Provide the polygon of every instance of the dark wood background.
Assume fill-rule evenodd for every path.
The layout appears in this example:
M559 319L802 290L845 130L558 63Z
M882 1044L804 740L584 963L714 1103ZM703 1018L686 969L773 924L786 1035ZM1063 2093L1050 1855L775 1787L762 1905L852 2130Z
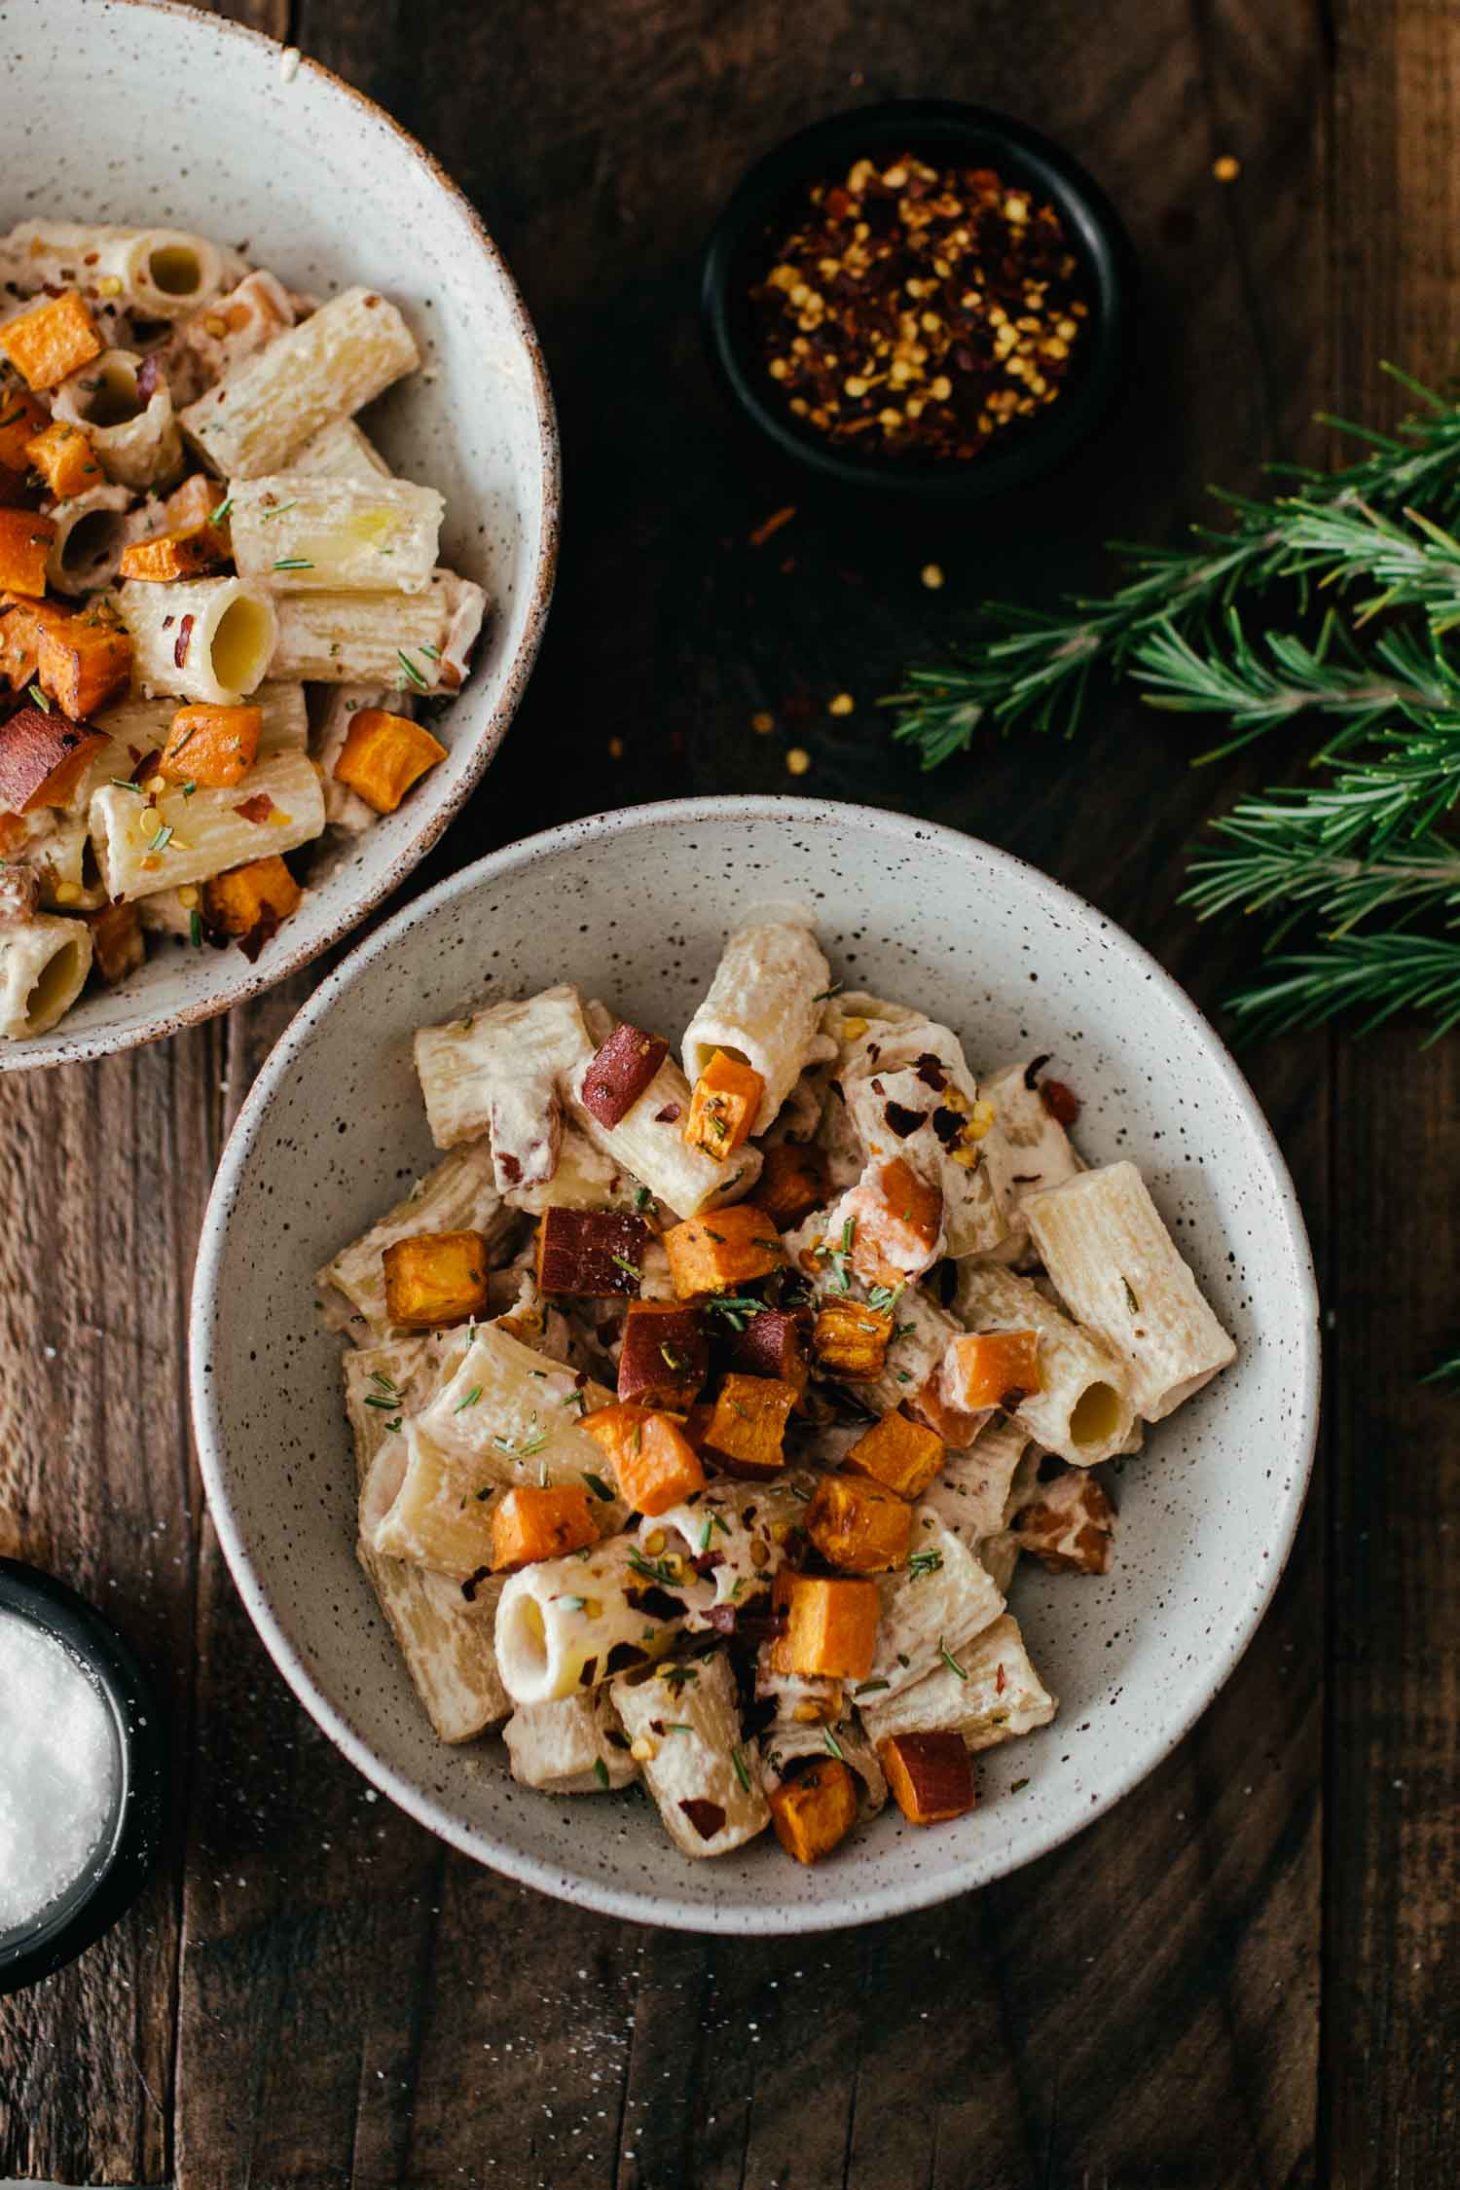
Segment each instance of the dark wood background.
M190 1260L212 1163L250 1077L307 983L221 1024L102 1067L0 1085L0 1485L8 1544L93 1590L148 1654L169 1699L178 1787L169 1857L136 1913L75 1967L0 2008L0 2172L77 2181L309 2189L547 2184L553 2190L1254 2190L1312 2184L1442 2190L1460 2179L1457 1796L1460 1408L1416 1381L1451 1328L1460 1272L1460 1037L1422 1055L1404 1029L1358 1044L1319 1038L1266 1049L1252 1069L1299 1180L1332 1316L1326 1444L1297 1551L1271 1615L1226 1692L1162 1771L1074 1844L999 1886L911 1920L804 1942L710 1943L580 1915L471 1867L377 1800L304 1718L251 1634L204 1515L185 1428L184 1331ZM567 551L542 665L503 758L422 879L568 814L687 791L789 788L787 747L811 752L804 790L930 813L1022 852L1111 911L1214 1009L1249 943L1173 911L1185 840L1280 748L1239 767L1192 772L1182 729L1129 703L1105 705L1077 745L1010 741L928 779L890 745L874 704L908 657L941 649L989 589L1097 581L1104 535L1173 537L1211 479L1249 488L1273 453L1325 453L1311 411L1392 414L1379 361L1446 374L1460 327L1460 9L1420 0L500 0L242 0L245 12L384 100L461 178L508 252L543 334L562 412ZM939 523L828 511L731 429L701 360L694 291L702 237L744 165L794 127L859 99L934 91L992 103L1045 127L1091 165L1128 216L1147 276L1140 339L1124 410L1079 469L1008 510ZM750 534L788 502L797 515L759 550Z

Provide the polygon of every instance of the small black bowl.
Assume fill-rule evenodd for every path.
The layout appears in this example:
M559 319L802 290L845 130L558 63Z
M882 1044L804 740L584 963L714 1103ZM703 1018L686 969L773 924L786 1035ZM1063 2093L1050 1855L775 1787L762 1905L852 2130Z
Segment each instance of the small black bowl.
M28 1924L0 1934L0 1994L14 1993L45 1977L75 1958L125 1912L146 1879L161 1838L165 1765L161 1724L147 1677L128 1645L102 1616L65 1584L21 1562L0 1558L0 1612L20 1616L55 1637L91 1673L111 1711L117 1745L117 1794L110 1820L94 1857L68 1889Z
M1120 219L1094 180L1060 148L1020 122L987 110L943 100L894 101L830 117L800 132L764 157L744 178L718 221L703 262L702 304L712 358L740 409L783 453L843 486L946 503L982 501L1024 484L1061 464L1097 427L1120 385L1136 278L1134 253ZM992 167L1056 207L1084 270L1092 311L1074 371L1054 401L1032 418L1022 420L971 459L907 459L849 454L800 423L780 402L759 355L749 293L768 268L778 219L791 213L808 183L838 179L857 158L900 153Z

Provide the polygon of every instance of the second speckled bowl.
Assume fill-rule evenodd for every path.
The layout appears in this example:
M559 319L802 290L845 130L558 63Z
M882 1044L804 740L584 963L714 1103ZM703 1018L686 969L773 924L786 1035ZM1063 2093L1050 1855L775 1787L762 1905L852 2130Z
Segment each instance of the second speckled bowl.
M1290 1547L1309 1470L1317 1416L1317 1302L1304 1227L1283 1162L1254 1098L1211 1029L1154 961L1108 920L1027 865L960 834L885 812L813 801L725 798L638 808L576 823L493 854L410 906L354 952L309 1001L268 1058L225 1151L205 1222L192 1310L191 1360L195 1429L212 1512L237 1585L278 1666L327 1733L385 1793L460 1849L542 1890L627 1918L730 1933L814 1931L912 1910L998 1877L1053 1847L1110 1806L1162 1758L1226 1680L1262 1615ZM788 897L814 905L834 973L850 985L918 1003L956 1028L980 1064L1048 1050L1085 1101L1078 1139L1095 1161L1133 1156L1241 1352L1237 1365L1156 1432L1124 1472L1116 1556L1102 1579L1019 1574L1012 1603L1062 1711L1047 1731L978 1758L979 1808L954 1824L919 1832L889 1810L816 1869L800 1870L767 1838L715 1863L687 1861L636 1795L551 1799L513 1783L497 1740L448 1749L435 1741L355 1556L355 1470L340 1397L339 1342L317 1325L312 1272L434 1161L411 1057L413 1028L568 979L644 1024L677 1035L709 981L726 930L756 902ZM238 1315L239 1301L268 1302L268 1314Z

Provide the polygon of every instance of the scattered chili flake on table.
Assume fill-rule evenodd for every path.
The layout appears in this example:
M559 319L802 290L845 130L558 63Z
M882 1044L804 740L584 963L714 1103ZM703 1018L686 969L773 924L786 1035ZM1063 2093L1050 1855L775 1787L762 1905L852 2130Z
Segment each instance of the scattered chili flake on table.
M936 167L904 153L879 169L869 158L856 161L844 181L812 184L793 226L774 243L769 273L750 293L766 369L794 415L833 443L865 443L869 453L905 458L969 460L999 433L1054 401L1069 378L1090 313L1081 266L1054 207L987 168Z

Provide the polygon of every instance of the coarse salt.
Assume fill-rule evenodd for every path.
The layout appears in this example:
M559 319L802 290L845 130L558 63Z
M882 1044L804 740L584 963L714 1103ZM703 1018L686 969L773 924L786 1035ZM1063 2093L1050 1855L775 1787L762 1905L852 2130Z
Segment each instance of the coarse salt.
M15 1930L42 1914L84 1871L99 1845L115 1809L119 1764L115 1727L106 1700L90 1676L58 1639L22 1616L0 1612L0 1931Z

